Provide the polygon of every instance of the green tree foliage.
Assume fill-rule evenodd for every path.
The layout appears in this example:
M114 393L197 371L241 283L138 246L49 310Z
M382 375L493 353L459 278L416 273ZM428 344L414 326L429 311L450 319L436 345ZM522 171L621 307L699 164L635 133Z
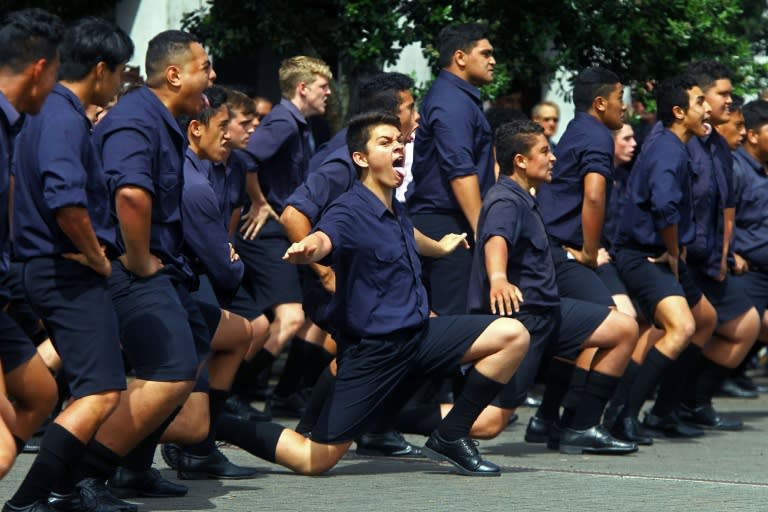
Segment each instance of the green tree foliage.
M113 9L119 0L4 0L0 0L0 15L3 16L9 12L25 8L36 7L42 8L60 16L66 20L71 20L86 16L100 16L108 18L113 17Z

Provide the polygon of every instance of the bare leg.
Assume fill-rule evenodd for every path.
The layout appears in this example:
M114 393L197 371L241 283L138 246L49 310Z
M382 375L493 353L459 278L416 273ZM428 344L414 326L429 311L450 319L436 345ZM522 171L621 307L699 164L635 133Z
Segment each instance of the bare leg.
M56 382L40 356L35 354L31 359L7 374L5 378L8 394L15 399L16 423L13 429L13 434L24 441L28 440L43 423L54 408L58 398Z

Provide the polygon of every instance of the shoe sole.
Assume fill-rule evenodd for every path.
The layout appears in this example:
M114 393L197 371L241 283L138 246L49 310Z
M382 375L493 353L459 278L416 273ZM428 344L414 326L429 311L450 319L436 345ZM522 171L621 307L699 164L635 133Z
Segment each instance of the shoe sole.
M249 475L235 476L224 476L212 474L205 472L200 472L178 471L178 478L182 480L242 480L254 478L258 476L258 472Z
M586 454L593 455L626 455L634 453L638 451L637 447L631 450L603 449L561 444L559 450L561 454L576 455Z
M533 444L546 444L549 440L549 436L540 434L532 434L526 433L524 438L525 442Z
M398 453L399 452L391 453L385 453L377 450L365 449L361 449L357 448L355 452L357 455L369 457L390 458L402 459L405 458L415 458L413 459L425 458L425 455L420 451L416 452Z
M422 453L428 458L437 462L448 462L454 467L456 472L464 476L483 477L497 477L501 475L501 472L476 472L470 471L461 466L451 459L425 446L422 449Z
M165 498L182 497L186 496L188 492L172 494L170 493L157 493L149 492L133 488L118 488L109 486L110 491L119 498L124 499L128 499L141 497L158 498Z

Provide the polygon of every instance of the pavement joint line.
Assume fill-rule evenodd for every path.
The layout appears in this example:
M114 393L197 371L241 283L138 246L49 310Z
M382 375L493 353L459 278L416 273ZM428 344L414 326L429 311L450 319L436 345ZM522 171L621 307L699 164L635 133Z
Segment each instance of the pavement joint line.
M696 478L684 477L648 475L625 473L616 473L550 468L540 468L529 466L507 466L502 468L503 472L513 472L517 471L534 472L538 471L542 472L566 474L575 474L589 476L621 478L644 480L651 480L675 482L701 483L710 484L718 484L764 488L768 488L768 483L750 482L734 480Z

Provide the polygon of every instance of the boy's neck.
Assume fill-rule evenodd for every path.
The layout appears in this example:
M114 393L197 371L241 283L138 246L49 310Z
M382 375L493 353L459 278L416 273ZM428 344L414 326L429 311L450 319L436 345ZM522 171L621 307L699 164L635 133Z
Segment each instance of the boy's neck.
M363 171L363 175L361 177L362 184L372 192L375 196L381 200L388 210L392 211L393 191L392 187L386 186L374 179L374 178L369 171Z
M694 135L694 133L687 129L687 127L681 122L679 123L674 123L666 129L668 129L679 138L684 144L688 144L688 143Z
M530 193L531 188L538 190L538 184L532 184L522 170L516 169L514 173L508 177L515 182L523 188L526 192Z

